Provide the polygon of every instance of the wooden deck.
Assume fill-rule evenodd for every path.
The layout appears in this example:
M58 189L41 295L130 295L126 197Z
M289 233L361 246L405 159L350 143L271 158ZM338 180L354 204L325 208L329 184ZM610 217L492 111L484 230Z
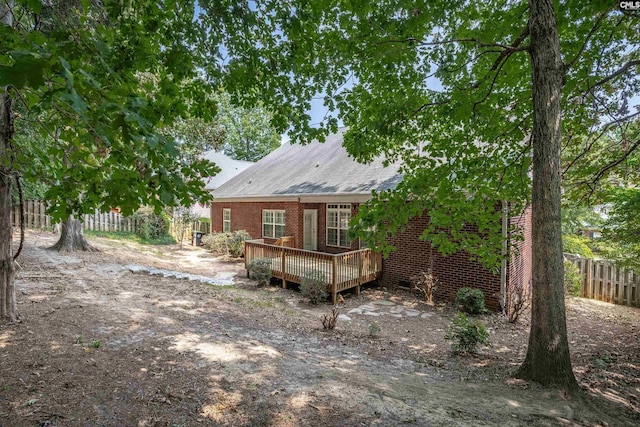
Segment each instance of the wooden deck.
M322 271L326 278L327 291L331 293L333 303L336 303L337 293L355 287L358 294L362 284L376 280L382 272L382 259L381 254L372 252L369 248L337 254L331 254L275 245L265 244L263 239L255 240L245 241L245 267L252 260L260 257L272 259L272 275L283 280L283 285L285 289L288 282L300 283L302 277L307 271L314 270Z

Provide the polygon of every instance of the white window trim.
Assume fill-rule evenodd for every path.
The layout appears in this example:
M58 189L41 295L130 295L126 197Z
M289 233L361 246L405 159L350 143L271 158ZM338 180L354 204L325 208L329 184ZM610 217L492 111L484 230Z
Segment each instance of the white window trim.
M277 239L275 231L275 226L279 226L286 227L286 211L284 210L262 209L262 214L261 229L262 237L265 238ZM264 234L265 225L273 225L273 236L268 236ZM265 212L271 212L273 216L273 222L269 223L265 222ZM282 213L283 217L283 223L275 223L276 213Z
M352 241L349 242L348 246L341 244L340 237L340 230L344 230L340 226L340 211L349 211L349 217L351 220L352 204L342 204L334 203L326 205L325 228L326 229L325 242L326 246L331 247L347 248L351 248ZM329 227L329 211L337 212L338 220L337 227ZM329 244L328 233L329 235L329 229L337 229L337 245Z
M222 211L222 231L225 232L231 232L231 209L229 208L224 208ZM225 214L227 214L228 212L228 219L225 218ZM226 227L228 223L228 229L227 231Z

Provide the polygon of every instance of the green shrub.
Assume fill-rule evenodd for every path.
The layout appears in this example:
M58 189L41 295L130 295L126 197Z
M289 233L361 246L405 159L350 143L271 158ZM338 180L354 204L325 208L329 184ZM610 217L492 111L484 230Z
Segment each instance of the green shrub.
M564 286L566 295L581 296L582 290L583 276L580 272L579 268L570 261L566 260L564 262Z
M327 295L326 287L327 277L322 271L316 270L306 270L301 277L300 290L303 296L309 299L310 304L316 304L320 301L326 299Z
M229 252L231 256L236 257L244 257L244 242L251 239L251 237L246 230L238 230L230 233L231 235L229 239Z
M207 249L211 251L215 254L227 254L227 247L226 243L227 239L226 233L212 233L203 236L201 240L201 244Z
M269 282L272 276L272 264L270 258L264 258L260 257L254 259L248 263L247 268L250 278L258 281L258 286L266 286Z
M240 257L244 256L244 241L251 238L249 234L244 230L237 230L239 231L216 233L212 233L203 237L202 242L203 246L218 255L228 255L234 257Z
M585 258L593 259L593 254L591 250L588 245L589 241L587 238L575 235L562 235L563 248L563 252L579 255Z
M379 325L375 322L372 322L368 324L368 326L369 332L371 336L377 336L381 330Z
M210 224L211 222L210 218L208 217L201 217L197 220L201 223L205 223Z
M152 208L145 207L140 209L132 215L136 224L135 233L143 239L148 240L160 239L169 235L169 228L171 220L167 214L163 212L159 214L155 213Z
M480 314L485 312L485 300L483 292L478 289L463 287L457 292L455 302L456 307L462 307L462 311L469 314Z
M478 344L490 346L489 335L485 326L478 322L470 321L464 314L459 312L452 320L452 324L445 335L445 339L453 341L451 345L452 349L455 353L476 353Z

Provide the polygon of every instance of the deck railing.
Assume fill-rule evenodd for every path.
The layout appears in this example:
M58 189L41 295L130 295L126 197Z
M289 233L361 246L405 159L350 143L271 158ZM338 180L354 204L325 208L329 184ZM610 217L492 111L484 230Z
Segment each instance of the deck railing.
M300 283L302 278L312 270L320 271L324 274L327 290L331 293L334 304L336 303L337 293L355 287L358 294L362 284L376 280L382 272L382 259L381 254L373 252L369 249L364 249L336 254L325 253L269 244L265 244L263 239L245 241L245 266L255 258L267 258L271 260L272 268L272 275L283 280L283 287L286 288L288 282Z
M274 243L275 247L276 246L296 247L296 243L295 236L283 236L285 237L278 238Z

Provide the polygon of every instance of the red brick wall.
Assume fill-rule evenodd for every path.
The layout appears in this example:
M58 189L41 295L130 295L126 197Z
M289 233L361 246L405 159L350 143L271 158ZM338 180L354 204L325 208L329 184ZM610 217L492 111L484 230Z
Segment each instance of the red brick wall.
M521 286L524 291L530 292L531 288L532 268L532 264L531 213L531 209L529 206L522 215L511 218L510 224L518 228L524 240L518 241L512 240L515 246L508 264L507 273L507 298L515 287Z
M409 282L412 276L428 269L432 255L434 274L439 281L439 288L435 294L436 299L452 301L460 287L471 287L483 290L487 306L496 310L500 308L500 272L493 273L477 262L469 260L469 254L463 251L444 257L434 247L431 251L430 244L419 239L429 220L427 214L410 220L405 231L390 239L390 243L397 248L383 263L383 273L379 283L384 286L395 287L402 281ZM231 227L233 231L244 229L254 238L262 238L262 209L285 210L285 231L287 236L296 236L296 247L303 247L303 209L318 209L318 250L322 252L337 253L358 249L358 240L353 241L350 249L326 246L326 203L272 202L258 202L254 203L217 201L212 204L212 232L222 232L222 209L231 208ZM529 208L524 215L511 219L512 224L521 226L524 231L524 240L517 243L519 252L509 260L507 271L507 287L520 283L528 287L531 279L531 212ZM357 214L358 204L352 204L352 215ZM265 243L273 243L275 239L265 239Z
M254 240L262 238L262 209L285 210L285 236L296 236L296 244L300 247L302 240L302 213L299 202L255 202L251 203L243 202L231 202L217 201L212 203L211 212L212 222L211 226L212 232L222 232L222 210L227 208L231 209L231 231L246 230ZM265 238L265 243L273 243L276 239Z
M318 251L329 253L341 253L359 249L359 243L357 239L354 239L351 243L351 247L349 248L336 247L332 246L327 246L326 241L326 214L327 204L323 203L311 204L306 203L301 205L301 212L305 209L318 209ZM357 214L359 205L356 203L351 203L351 209L352 217ZM345 202L340 204L346 204Z
M383 261L383 271L380 285L391 287L397 286L401 281L409 283L412 276L429 269L431 256L433 256L433 274L439 281L438 289L434 294L435 298L439 300L452 301L460 288L469 287L481 289L484 293L486 305L492 309L500 309L500 275L493 273L477 262L469 260L469 253L461 251L445 257L437 251L435 247L431 250L430 243L418 239L427 226L429 219L427 215L411 219L404 231L389 239L389 243L395 246L397 250L391 253L388 258Z
M339 253L359 249L359 243L355 238L350 248L332 247L326 245L326 204L322 203L274 202L231 202L217 201L212 204L211 210L212 226L212 232L222 232L222 210L227 208L231 209L231 231L246 230L254 240L262 237L262 209L285 210L285 230L286 236L296 236L296 247L303 248L304 209L316 209L318 213L318 252ZM352 216L356 215L358 208L358 204L352 202ZM276 239L265 239L265 243L273 243Z

